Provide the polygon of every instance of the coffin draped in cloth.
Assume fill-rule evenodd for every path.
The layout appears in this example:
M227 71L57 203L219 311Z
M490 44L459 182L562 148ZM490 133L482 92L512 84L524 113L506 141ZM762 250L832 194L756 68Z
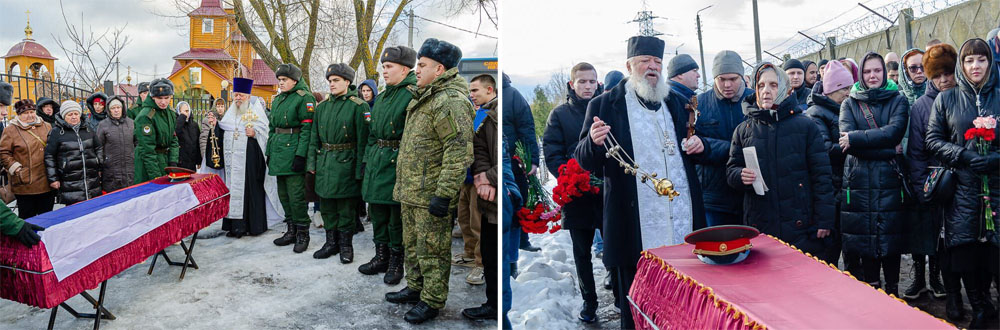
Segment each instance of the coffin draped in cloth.
M0 237L0 297L40 308L51 308L85 290L92 289L102 282L220 219L228 212L229 192L223 181L216 175L196 174L189 180L172 184L163 177L27 219L26 221L47 228L39 233L42 242L30 248L7 236Z
M741 263L723 266L703 264L692 252L693 245L687 244L661 247L644 251L629 295L634 303L630 303L637 329L650 329L654 326L661 329L857 329L880 328L907 329L954 329L955 327L880 291L876 290L846 274L769 236L760 236L751 240L753 252Z

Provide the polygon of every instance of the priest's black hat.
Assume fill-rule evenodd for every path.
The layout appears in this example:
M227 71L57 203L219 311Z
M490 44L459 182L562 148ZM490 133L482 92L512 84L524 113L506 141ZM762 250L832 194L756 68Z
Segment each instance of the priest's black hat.
M648 36L634 36L628 39L628 48L627 57L630 58L637 56L646 55L654 56L658 58L662 58L664 53L665 42L659 38Z
M235 77L233 80L233 92L247 94L251 94L252 91L253 81L252 79L243 78L239 77Z

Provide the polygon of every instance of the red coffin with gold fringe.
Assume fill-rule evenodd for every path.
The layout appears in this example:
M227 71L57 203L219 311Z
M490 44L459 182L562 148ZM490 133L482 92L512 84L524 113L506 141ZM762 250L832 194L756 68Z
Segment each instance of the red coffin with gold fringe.
M639 263L635 279L629 291L633 316L637 329L652 329L654 325L661 329L868 329L874 328L913 329L955 329L953 325L906 304L902 300L875 289L849 275L770 236L759 236L751 240L753 251L743 262L731 265L709 265L702 262L692 253L693 245L687 244L663 247L644 251Z

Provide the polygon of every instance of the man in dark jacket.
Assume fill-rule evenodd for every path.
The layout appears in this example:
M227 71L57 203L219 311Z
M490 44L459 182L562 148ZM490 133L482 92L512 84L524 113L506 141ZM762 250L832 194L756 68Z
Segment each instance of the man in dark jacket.
M696 123L695 130L705 143L711 146L712 152L705 155L705 160L696 166L699 179L703 189L706 214L706 222L708 226L735 224L740 224L742 190L732 188L726 182L726 164L728 160L734 129L746 119L743 100L753 92L743 82L742 75L744 71L742 59L735 51L725 50L715 56L713 68L714 80L714 89L699 94L697 100L699 115Z
M485 116L477 115L474 124L475 135L473 141L474 156L471 171L474 175L474 183L476 187L477 203L479 209L480 219L472 219L480 221L480 240L478 244L482 258L483 271L487 301L479 307L466 308L462 312L463 316L474 320L483 319L497 319L498 305L497 291L499 285L497 263L497 229L498 221L497 199L502 198L498 193L499 182L498 151L498 123L497 100L495 90L495 80L492 75L484 74L473 78L474 82L491 85L489 90L493 97L488 102L480 105L480 111L485 110Z
M908 174L912 191L921 192L932 166L940 166L939 162L933 159L926 147L926 133L932 105L941 91L947 91L955 86L954 72L958 54L950 44L937 44L928 48L922 59L923 72L930 81L923 95L918 98L911 108L910 114L908 144L906 149ZM939 231L941 226L940 213L940 206L923 198L923 194L918 193L919 202L913 223L910 227L908 238L908 249L913 255L913 283L904 291L903 298L914 299L927 289L924 274L925 257L929 256L930 277L929 281L933 295L938 298L948 296L946 310L950 319L957 319L961 301L961 286L957 275L946 271L944 276L947 287L942 286L939 275L940 269L936 255Z
M790 82L790 88L792 91L792 97L796 99L796 103L797 107L800 111L804 111L807 107L807 98L811 93L811 89L805 84L805 67L802 62L796 59L791 59L785 61L782 68L788 77Z
M589 101L599 94L596 69L590 63L582 62L575 65L571 70L571 80L568 84L567 102L558 106L550 112L543 138L543 147L547 167L550 173L558 179L559 167L565 164L571 159L578 143ZM596 312L598 305L592 262L591 249L596 230L600 230L602 223L602 207L600 195L586 193L563 206L562 210L564 215L562 227L570 232L578 282L584 303L578 319L586 323L594 323L597 319Z
M670 92L661 74L661 67L664 42L654 37L638 36L629 39L627 67L631 77L589 102L580 142L577 146L575 156L582 168L604 176L604 262L606 267L615 268L617 305L623 310L621 321L622 328L635 327L626 296L635 276L636 266L642 250L669 244L680 244L687 233L705 226L701 188L694 170L693 160L712 150L696 136L688 137L689 112L682 108L669 108L664 102ZM623 157L627 155L635 160L633 165L638 165L645 171L659 173L657 178L671 180L676 194L672 201L641 183L637 177L624 171L617 159L604 157L613 141L618 141L614 151ZM638 140L650 143L633 143L633 136Z
M509 139L508 146L510 155L516 155L516 145L519 141L527 151L530 156L532 167L525 173L516 165L512 166L515 178L521 191L527 191L527 176L536 175L539 162L539 151L535 131L534 118L527 102L517 89L511 86L509 75L503 74L502 86L503 90L502 94L503 132L504 136ZM522 231L519 235L519 248L528 251L537 251L541 249L530 245L527 234ZM515 205L516 210L521 208Z
M744 190L743 219L745 223L793 245L797 248L814 255L822 251L829 243L829 235L833 227L834 218L833 189L830 177L830 160L824 145L822 133L812 121L797 110L796 99L787 93L790 87L787 75L773 64L764 62L754 70L756 93L746 100L749 119L740 124L734 133L727 169L727 180L730 186ZM746 147L754 147L759 170L748 168L744 152ZM759 179L768 190L754 188L753 183Z
M853 80L851 74L841 65L827 65L823 81L816 85L807 101L809 107L804 113L815 122L823 137L825 150L829 156L832 170L832 185L834 189L835 203L835 208L840 206L838 202L841 197L838 193L841 188L845 155L838 143L839 135L839 116L841 104L848 96ZM824 252L817 256L823 260L832 264L837 264L841 253L839 219L839 208L834 215L834 230L832 234L832 242ZM857 275L860 275L860 261L855 255L844 258L847 269Z

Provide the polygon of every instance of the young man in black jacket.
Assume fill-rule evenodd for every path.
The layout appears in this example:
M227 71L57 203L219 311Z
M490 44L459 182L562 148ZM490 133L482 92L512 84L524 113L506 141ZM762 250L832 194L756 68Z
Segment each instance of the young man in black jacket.
M567 102L551 110L543 137L543 147L547 169L558 179L560 166L567 163L573 156L582 130L588 104L591 99L599 94L597 72L590 63L582 62L575 65L571 70L571 80L568 84ZM597 319L596 312L598 305L592 262L591 247L596 231L602 228L602 204L601 195L587 193L567 204L562 208L564 216L563 228L569 230L573 246L573 252L579 285L584 304L578 318L585 323L594 323Z

